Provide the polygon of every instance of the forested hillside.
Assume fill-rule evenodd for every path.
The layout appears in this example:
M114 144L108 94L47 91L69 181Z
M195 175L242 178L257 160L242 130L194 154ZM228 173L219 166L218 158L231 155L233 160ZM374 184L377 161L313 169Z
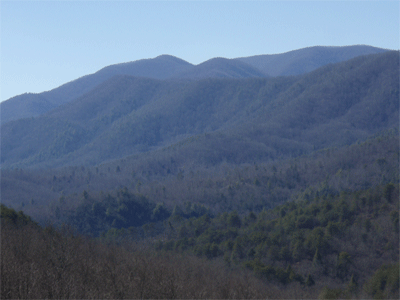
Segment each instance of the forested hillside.
M223 58L214 58L193 67L176 75L175 77L180 78L193 79L216 78L239 78L266 77L268 76L257 68L239 60L235 60Z
M267 75L272 76L284 76L297 75L309 72L327 64L332 64L351 59L357 56L380 53L387 50L380 49L365 45L355 45L357 46L341 47L325 47L315 46L287 52L281 54L263 55L259 55L248 57L238 58L236 59L256 67Z
M116 299L152 298L179 299L399 299L399 52L361 46L339 48L314 47L287 53L281 56L234 59L215 58L195 66L175 57L165 56L107 67L47 93L18 97L7 103L21 107L20 113L8 115L1 128L1 299L87 298ZM360 51L379 54L356 56ZM291 76L271 77L278 74Z
M144 59L132 62L117 64L106 67L93 74L87 75L67 83L55 89L38 94L25 94L14 97L1 103L1 124L14 120L39 116L54 108L71 101L89 92L97 86L115 76L122 75L160 79L165 79L192 66L190 63L175 57L167 55L162 55L152 59Z
M219 77L249 77L249 72L241 72L232 69L232 65L241 65L250 70L251 77L258 76L264 77L268 75L275 76L304 74L324 65L347 60L357 56L383 52L387 50L368 46L348 46L346 47L314 47L295 50L287 53L272 55L266 55L228 60L218 65L210 64L212 60L196 66L178 58L168 55L162 55L152 59L144 59L131 62L112 65L104 68L93 74L87 75L67 83L55 89L38 94L25 94L16 96L5 101L0 104L1 118L1 124L14 120L39 116L58 106L71 101L89 92L98 85L117 75L125 75L158 79L177 78L185 78L185 74L190 78Z
M132 192L143 195L155 205L162 202L170 212L176 204L183 209L186 203L203 205L214 214L235 210L242 214L252 211L260 211L297 198L302 193L312 196L318 191L324 193L339 193L344 190L356 191L391 182L398 182L399 148L398 130L379 135L364 142L343 148L321 150L310 156L305 156L294 159L262 163L239 165L226 162L214 165L204 165L204 159L195 161L194 157L198 152L191 152L190 144L159 151L143 156L127 158L94 167L73 167L45 170L2 170L1 188L2 192L2 202L27 212L36 218L54 219L55 209L58 205L60 212L71 209L80 203L84 190L91 197L96 198L99 192L114 191L126 186ZM53 212L49 211L49 203L54 203Z
M214 152L220 153L217 159L241 163L299 155L317 149L354 143L382 130L398 127L399 69L399 52L386 52L382 54L361 57L342 63L325 67L300 77L262 79L208 79L190 82L162 81L124 76L115 77L84 96L37 118L19 120L5 124L1 127L2 141L2 168L19 167L50 167L70 165L96 165L102 162L169 146L190 136L207 133ZM226 149L234 150L230 153L224 153Z
M168 220L160 206L154 207L151 218L155 221L164 219L164 223L150 223L138 228L136 223L122 223L128 221L140 221L143 215L143 199L137 199L125 191L120 192L117 199L109 197L107 201L87 206L92 213L92 220L82 218L85 210L76 210L76 219L72 219L72 224L82 230L103 214L104 204L108 203L105 220L119 216L119 221L113 221L113 228L103 233L97 241L83 238L66 229L60 230L50 227L40 228L23 214L1 206L1 264L2 268L1 287L2 298L84 298L88 297L115 298L242 298L317 298L323 299L350 298L398 299L399 295L399 226L398 185L391 184L353 193L342 193L337 196L327 195L290 203L256 214L252 212L245 216L239 216L236 211L223 213L213 217L206 212L192 214L174 209ZM136 218L124 219L125 214L129 212L139 214ZM125 230L121 225L133 225Z

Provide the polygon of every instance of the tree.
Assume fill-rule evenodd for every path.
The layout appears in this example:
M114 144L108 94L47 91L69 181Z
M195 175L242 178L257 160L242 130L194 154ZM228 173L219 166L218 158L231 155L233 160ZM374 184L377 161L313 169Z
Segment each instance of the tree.
M315 282L311 275L312 274L308 274L308 275L305 282L306 286L311 286L315 284Z
M240 218L235 210L234 212L230 213L228 219L228 225L232 227L240 228L241 226L241 222Z
M392 195L395 189L395 187L393 183L390 183L386 185L384 189L384 196L386 200L390 203L392 202Z
M346 292L351 295L355 293L357 289L358 286L354 276L354 273L351 277L349 282L346 288Z
M316 267L321 265L322 263L322 258L318 248L317 249L313 258L313 266L315 266Z
M337 262L337 276L343 279L344 279L348 272L350 264L351 264L351 259L350 255L346 252L341 252L338 257Z
M165 208L163 203L158 203L154 209L152 213L151 219L155 221L160 221L165 219L168 218L169 214L166 208Z

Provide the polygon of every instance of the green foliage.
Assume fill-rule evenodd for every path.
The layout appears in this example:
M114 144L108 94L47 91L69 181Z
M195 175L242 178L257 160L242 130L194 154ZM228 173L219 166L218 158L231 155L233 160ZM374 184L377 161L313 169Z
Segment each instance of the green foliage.
M334 236L339 236L342 232L344 226L341 225L344 223L338 222L333 222L329 221L326 227L326 230L329 235Z
M389 202L391 202L393 201L392 196L393 198L393 193L395 189L395 187L393 183L388 183L384 188L384 195L385 199Z
M346 252L340 252L337 259L337 276L344 279L348 272L350 264L352 263L350 255Z
M324 289L320 294L330 298L351 297L358 294L358 281L364 282L368 272L357 271L368 267L357 256L369 255L370 251L381 251L381 240L392 245L384 250L396 258L396 235L378 230L378 226L386 226L397 219L398 208L393 204L388 204L383 196L384 190L381 186L376 188L352 193L351 192L288 203L269 211L264 211L252 217L246 216L241 218L237 212L225 213L215 216L205 215L198 218L193 217L176 223L179 238L191 239L191 243L185 243L181 240L177 240L182 246L168 248L211 259L221 256L226 264L233 267L242 265L253 271L257 277L285 284L296 282L310 286L316 285L328 279L344 287L341 289ZM369 206L361 207L362 198L377 198L375 205L380 214L370 214ZM365 253L348 246L354 243L363 243L360 232L366 235L364 243L369 243ZM371 225L368 233L365 230L366 215L370 216ZM334 221L323 222L329 213L335 216ZM303 226L308 221L319 226ZM308 270L308 274L301 274L304 266ZM239 228L235 219L242 220ZM391 242L387 241L387 233L391 238ZM392 193L398 193L396 188Z
M168 218L169 214L168 210L165 207L163 203L158 203L154 209L153 210L151 217L152 220L156 221L160 221L165 219Z
M113 228L118 229L133 227L139 227L151 222L159 222L168 218L170 214L163 204L156 205L150 202L146 197L129 192L126 188L117 191L115 196L108 195L97 198L97 196L92 196L84 190L82 203L72 212L67 212L67 221L80 232L94 236L99 236L102 232L106 232ZM111 231L108 235L109 238L117 233L118 236L123 233Z
M307 279L306 277L305 285L310 287L311 286L315 285L315 282L312 276L310 275L312 274L308 274Z
M241 222L240 218L237 213L236 211L232 212L231 212L228 217L228 226L238 228L240 228L242 223Z
M253 271L254 275L260 279L289 286L299 284L311 287L325 285L326 280L343 288L327 289L318 292L325 297L330 298L359 296L358 284L365 287L365 291L376 298L396 294L396 287L392 288L392 272L382 271L365 285L365 281L372 275L365 260L372 253L382 253L382 260L392 263L398 256L398 238L394 231L386 231L398 218L398 205L387 201L384 196L386 185L361 191L321 196L286 203L271 210L264 210L259 213L240 214L236 211L222 213L216 216L211 214L196 215L195 211L204 211L201 205L196 205L191 202L177 203L173 217L165 205L159 201L157 205L141 195L133 194L127 189L120 189L111 194L87 192L77 197L80 203L72 214L68 215L66 210L60 212L61 221L67 215L79 231L97 236L111 244L122 244L137 241L153 244L153 248L164 254L168 252L176 254L191 255L217 262L221 261L237 271L243 266ZM368 204L363 205L363 199L373 199L373 212ZM64 197L62 201L58 201L60 210L70 202ZM12 216L19 215L2 209L2 214ZM365 230L365 220L370 220L369 231ZM392 195L397 195L399 189L396 185ZM334 213L325 221L328 213ZM382 286L383 292L375 287ZM360 233L365 234L364 239Z
M312 260L314 266L318 266L322 264L322 257L320 253L318 248L317 248L314 255L313 260L313 262Z
M11 224L15 226L20 227L28 225L32 225L37 226L37 223L32 220L30 216L25 215L22 211L17 212L13 209L6 206L2 204L0 204L0 213L1 221L2 225L9 224Z
M300 229L304 228L311 229L312 229L320 224L319 223L318 220L317 220L311 216L305 216L303 215L298 218L296 222L296 227Z
M317 249L320 251L321 255L328 253L329 253L329 237L325 235L325 230L321 227L317 227L310 231L305 240L305 245L307 248L310 254L313 255Z
M398 186L389 182L398 182L398 131L384 134L380 133L374 138L350 147L325 150L308 156L272 164L266 163L237 166L238 160L230 157L222 166L218 165L220 153L214 157L204 156L207 161L199 165L217 164L207 169L196 169L200 165L182 168L188 158L167 149L155 153L140 161L135 159L115 162L94 168L73 168L45 173L21 170L7 171L2 184L2 191L25 190L19 183L41 185L46 191L46 184L50 184L54 197L61 199L48 207L58 223L69 222L80 232L118 243L142 240L144 244L154 242L154 247L163 253L170 252L186 255L196 255L216 262L223 261L236 270L248 261L253 261L251 269L261 278L289 285L295 281L303 283L303 275L311 278L304 283L311 286L312 278L317 287L329 282L346 290L340 297L348 296L356 291L354 278L362 285L371 273L372 265L392 262L398 260L398 238L399 222L398 203L393 200L398 198ZM199 157L197 145L206 142L205 150L214 145L216 133L206 136L202 135L183 141L175 146ZM107 194L108 187L124 184L140 191L143 195L134 194L126 189L119 189ZM76 194L64 195L64 188L69 185L74 186ZM24 209L35 209L23 198L17 203L25 203ZM221 134L219 142L233 141ZM43 203L39 196L35 200L35 207ZM105 189L103 193L97 194L95 186ZM19 218L13 212L8 219ZM31 181L38 174L44 177ZM176 181L179 173L185 176ZM329 289L328 296L336 293ZM291 154L281 152L282 157Z
M371 278L366 284L364 288L369 295L373 296L374 299L393 299L399 297L399 263L392 265L383 265L375 272Z
M343 291L340 289L333 289L326 287L324 287L321 292L319 296L319 299L323 300L326 299L341 299L342 297Z
M352 275L346 288L346 293L350 295L353 295L357 293L358 285L356 280L355 279L354 275Z
M399 233L399 211L392 211L390 214L392 222L393 222L393 228L396 233Z

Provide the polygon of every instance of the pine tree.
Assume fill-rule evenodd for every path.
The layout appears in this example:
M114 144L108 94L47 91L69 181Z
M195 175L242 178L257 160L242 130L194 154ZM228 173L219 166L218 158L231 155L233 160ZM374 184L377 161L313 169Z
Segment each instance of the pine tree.
M318 248L317 249L314 256L313 261L313 266L316 267L322 265L322 258Z
M305 282L306 286L311 286L315 284L315 282L311 275L312 274L308 274L307 278Z
M357 285L358 286L356 281L354 277L354 275L353 273L348 284L346 288L346 292L351 295L355 293L357 289Z

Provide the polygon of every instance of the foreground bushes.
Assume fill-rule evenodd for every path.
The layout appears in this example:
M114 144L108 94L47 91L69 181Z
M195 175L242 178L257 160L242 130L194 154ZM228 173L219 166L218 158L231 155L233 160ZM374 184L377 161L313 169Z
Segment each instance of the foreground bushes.
M109 245L74 235L68 229L56 230L51 227L41 228L32 223L24 224L20 226L2 217L1 238L1 299L23 299L65 298L84 299L94 298L98 299L147 298L183 299L206 298L222 299L235 298L295 298L300 295L307 298L311 297L308 291L295 286L291 291L281 291L276 287L260 280L243 270L236 272L229 270L219 263L172 253L155 254L145 247L137 244L123 247L114 245Z
M139 242L135 239L137 228L120 229L114 228L96 240L82 237L65 228L57 230L53 227L42 228L23 213L1 206L1 298L100 298L104 299L129 298L225 298L318 298L325 299L352 298L398 299L399 292L398 241L398 204L391 199L398 199L398 185L388 185L354 193L344 193L334 196L290 203L256 215L239 216L236 212L225 213L213 218L208 215L186 219L176 213L163 223L164 234L156 236L149 234ZM145 232L158 231L153 222L142 226Z

